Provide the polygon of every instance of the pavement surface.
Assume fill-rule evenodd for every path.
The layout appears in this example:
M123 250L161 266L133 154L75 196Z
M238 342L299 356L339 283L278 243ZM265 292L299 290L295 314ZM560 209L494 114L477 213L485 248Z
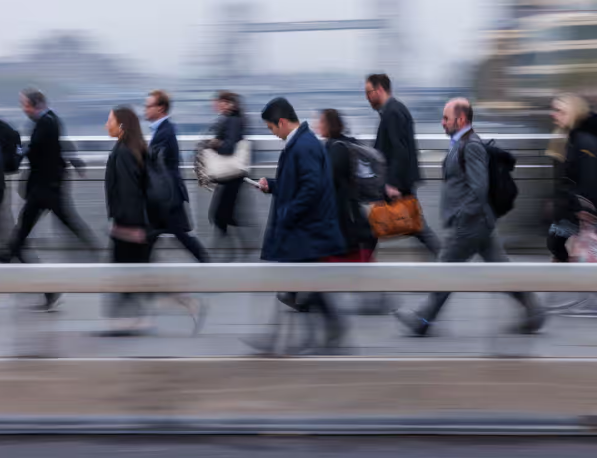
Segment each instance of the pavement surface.
M119 338L97 337L96 333L109 327L104 315L104 307L111 296L94 294L65 294L56 313L44 314L26 312L28 307L42 301L41 295L0 295L0 356L7 357L43 348L47 356L80 358L246 356L254 354L254 350L243 343L243 338L268 335L278 329L276 323L287 323L282 328L291 345L303 336L305 329L318 325L319 317L313 314L298 314L280 306L271 293L236 294L223 293L189 295L193 299L206 306L205 324L197 335L193 335L194 323L187 310L180 305L174 296L160 296L145 299L154 327L150 336ZM342 344L342 354L366 356L426 357L461 357L504 356L597 358L597 335L594 331L597 321L589 318L569 318L553 316L541 334L534 336L519 336L510 334L507 329L519 320L522 309L506 295L473 293L452 295L429 339L414 339L386 312L395 308L413 309L425 302L426 294L390 294L364 293L351 295L338 293L330 296L341 313L348 332ZM566 301L572 294L559 293L550 295L540 294L541 302ZM538 257L514 257L519 261L545 260ZM363 308L379 314L360 315Z
M0 456L15 458L97 458L108 456L115 458L135 457L154 458L162 457L187 458L205 456L223 458L278 458L282 456L289 458L309 457L376 458L399 456L405 458L501 458L505 457L528 458L594 458L597 454L597 441L593 438L485 438L463 437L458 438L416 437L411 438L373 437L344 437L340 438L328 437L197 437L44 437L16 436L0 438Z

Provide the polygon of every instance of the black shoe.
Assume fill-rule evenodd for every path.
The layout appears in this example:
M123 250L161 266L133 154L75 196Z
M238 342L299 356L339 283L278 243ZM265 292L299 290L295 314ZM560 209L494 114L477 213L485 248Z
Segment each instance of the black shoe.
M135 328L131 329L112 329L100 331L92 332L91 335L97 337L139 337L156 336L156 331L152 328L148 328L138 329Z
M429 329L430 322L411 311L407 313L403 312L399 310L395 310L392 314L395 318L405 326L412 332L414 336L421 337L425 337Z
M310 309L308 305L304 304L299 304L297 301L298 297L298 293L294 292L282 292L277 294L277 299L284 304L291 308L300 313L308 313Z
M44 304L31 307L30 311L39 312L45 312L47 313L56 311L56 307L58 304L58 302L62 295L61 293L45 293L46 302Z
M519 333L524 334L535 334L539 332L544 325L546 321L546 314L534 308L527 316L525 320L522 323L519 328Z
M255 350L260 354L265 355L273 355L275 352L275 340L272 336L266 335L262 335L258 336L255 336L240 338L241 342Z

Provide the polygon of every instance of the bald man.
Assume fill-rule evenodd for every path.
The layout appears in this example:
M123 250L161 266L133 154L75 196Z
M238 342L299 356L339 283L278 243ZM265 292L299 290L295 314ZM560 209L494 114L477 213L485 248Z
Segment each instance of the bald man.
M448 102L444 109L442 123L444 130L451 139L450 149L444 161L443 168L444 182L442 192L440 208L442 223L448 231L439 258L439 262L465 262L478 254L487 262L508 262L509 260L495 231L496 219L489 202L489 156L479 137L472 128L473 109L468 99L457 98ZM405 313L395 312L395 316L419 336L425 335L451 293L447 292L430 293L428 304L417 313ZM525 317L516 330L525 333L534 333L540 329L545 319L535 301L534 295L527 293L509 293L525 308Z

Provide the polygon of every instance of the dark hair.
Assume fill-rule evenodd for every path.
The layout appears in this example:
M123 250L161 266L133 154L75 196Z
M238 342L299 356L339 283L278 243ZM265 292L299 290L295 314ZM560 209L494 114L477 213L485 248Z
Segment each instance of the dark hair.
M298 122L299 120L293 106L284 98L275 98L266 105L262 112L262 119L267 122L277 125L279 124L280 119L286 119L291 122Z
M34 108L38 109L43 108L47 106L47 101L45 96L39 89L33 88L26 88L21 91L21 93L29 102Z
M344 131L345 126L342 118L339 112L335 109L324 109L321 113L327 123L329 138L335 139L340 138Z
M387 74L372 74L367 77L367 81L372 85L374 89L378 89L380 87L389 94L392 92L391 87L391 81Z
M474 116L472 105L469 103L456 103L454 107L454 114L456 118L461 117L459 116L464 115L468 123L472 125L473 119L473 114Z
M161 90L154 90L149 93L149 96L155 97L156 106L164 108L164 113L168 114L170 110L171 101L169 95L165 91Z
M241 104L239 95L235 93L227 91L219 91L216 96L216 100L228 102L232 105L231 114L241 114L242 112Z
M129 148L132 152L139 164L143 164L145 155L147 154L147 144L143 136L140 124L139 119L134 110L129 107L123 106L118 106L112 110L113 113L117 121L121 126L122 134L119 139L119 141Z
M229 102L232 106L232 107L228 115L233 116L237 116L241 118L243 131L246 126L246 120L244 114L244 110L242 104L242 98L237 94L233 92L227 91L219 91L216 96L216 100L221 101Z

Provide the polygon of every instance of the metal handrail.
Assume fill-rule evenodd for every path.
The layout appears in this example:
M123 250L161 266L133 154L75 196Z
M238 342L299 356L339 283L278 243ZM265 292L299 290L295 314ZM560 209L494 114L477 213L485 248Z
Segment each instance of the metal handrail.
M442 291L475 292L536 291L548 292L567 291L589 292L596 291L597 265L591 264L511 263L486 264L482 263L413 263L319 264L249 263L241 264L56 264L0 265L0 293L38 293L47 292L92 293L136 292L145 293L238 292L312 291L333 292L419 292Z
M507 149L520 151L529 150L544 150L550 140L559 136L552 134L500 134L482 133L481 138L494 139L503 147ZM73 145L79 151L91 151L95 152L108 151L113 147L115 139L105 136L69 136L63 137L65 150L73 149ZM447 136L442 134L418 134L416 138L420 150L446 150L450 144ZM265 151L277 151L283 148L283 141L271 135L250 135L245 137L252 142L254 150ZM198 141L211 137L203 135L178 135L179 145L183 151L189 151L194 149ZM371 143L374 139L375 135L357 135L356 138L362 141ZM22 140L25 144L30 138L23 136Z

